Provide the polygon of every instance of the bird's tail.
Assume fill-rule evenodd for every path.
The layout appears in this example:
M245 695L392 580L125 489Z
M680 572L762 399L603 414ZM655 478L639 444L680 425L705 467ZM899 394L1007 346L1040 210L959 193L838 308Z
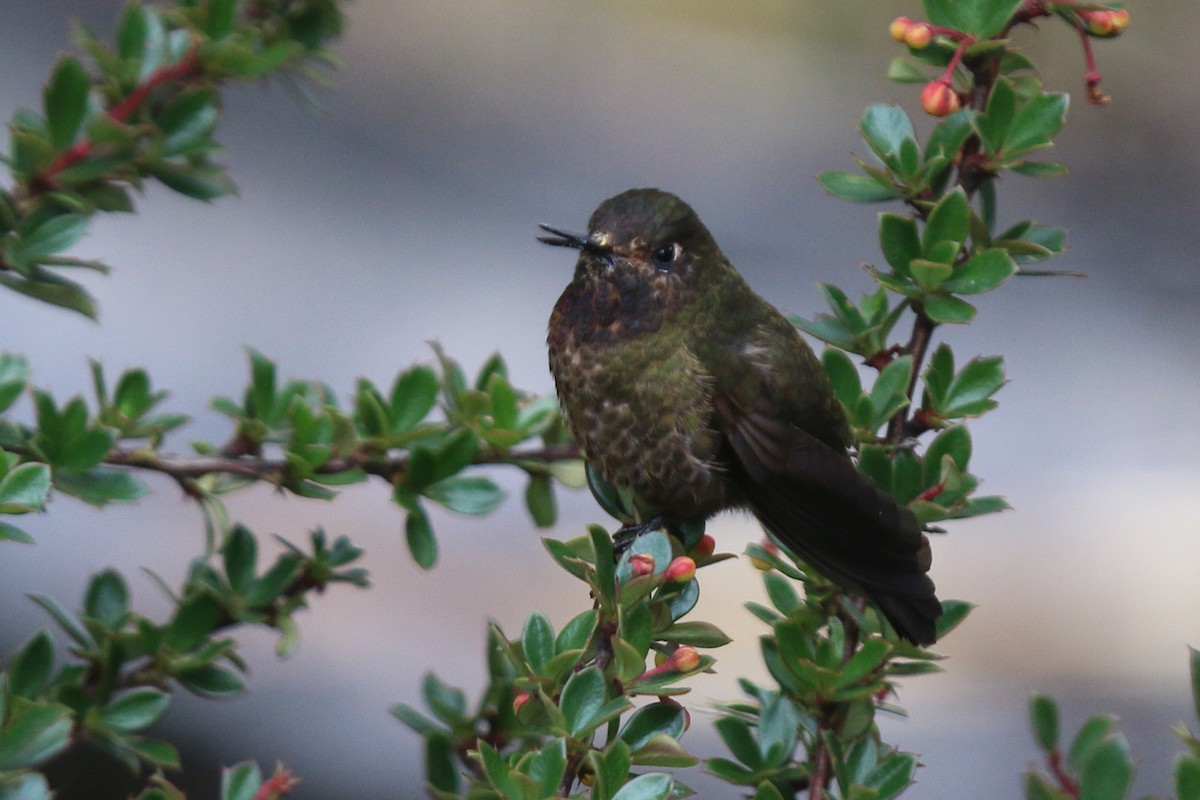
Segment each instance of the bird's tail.
M834 581L873 600L903 639L924 646L936 642L936 622L942 611L929 575L931 548L914 514L876 487L872 481L858 471L848 457L793 426L785 426L752 413L740 418L729 436L735 457L735 480L752 512L780 543Z

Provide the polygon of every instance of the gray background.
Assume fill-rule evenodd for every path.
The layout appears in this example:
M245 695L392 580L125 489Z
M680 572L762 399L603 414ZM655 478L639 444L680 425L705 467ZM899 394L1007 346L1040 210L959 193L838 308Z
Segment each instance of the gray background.
M245 385L247 344L278 359L286 376L322 378L347 396L360 375L387 386L399 368L431 358L425 340L438 339L471 370L499 348L520 387L549 392L543 324L571 269L569 254L534 244L536 222L580 229L599 200L633 185L658 185L688 198L753 285L782 309L809 314L821 308L816 280L868 291L859 263L878 260L873 208L829 199L812 177L824 169L852 169L857 117L868 102L897 100L914 109L917 89L884 82L886 63L900 52L885 30L895 14L920 15L916 2L577 2L521 0L359 0L351 5L335 91L321 92L316 113L279 85L237 87L218 132L241 196L203 206L151 185L134 216L100 218L77 253L114 263L114 275L89 281L103 308L100 326L12 295L0 298L0 347L30 356L37 384L63 398L88 388L86 357L100 358L112 373L141 364L195 422L171 447L185 453L190 438L223 439L228 429L206 403ZM944 643L946 674L905 681L901 697L912 718L885 723L888 740L924 756L913 798L1017 797L1020 771L1036 757L1024 716L1030 690L1057 692L1070 728L1092 713L1119 713L1139 761L1138 789L1163 793L1176 745L1169 726L1191 718L1184 644L1200 645L1199 358L1197 354L1197 88L1200 6L1187 2L1135 3L1127 35L1097 47L1114 105L1100 110L1082 102L1082 60L1072 33L1052 21L1017 33L1052 87L1072 92L1071 121L1053 154L1072 168L1068 180L1004 179L1002 219L1029 217L1069 228L1073 249L1053 266L1088 272L1088 281L1023 279L982 300L976 325L942 330L960 356L1003 352L1010 380L998 411L974 426L974 471L1017 510L957 525L935 544L939 593L981 605L967 625ZM375 483L325 505L253 490L232 500L233 514L256 531L298 537L318 523L366 547L374 590L335 589L300 618L304 642L291 660L275 660L269 635L246 634L251 693L219 704L180 697L168 715L165 735L190 740L189 771L215 777L215 763L283 760L305 778L297 798L419 797L418 739L385 714L392 701L418 702L420 675L429 668L474 694L482 682L482 646L488 618L514 634L535 607L560 625L589 603L582 587L554 569L518 501L482 521L437 515L441 564L428 574L413 566L402 545L402 517ZM41 590L75 605L90 572L109 564L126 571L140 610L162 616L168 607L138 568L145 564L176 583L201 545L200 515L168 481L154 481L155 495L136 506L98 512L64 497L27 525L37 546L0 545L4 652L48 622L23 596ZM0 3L0 117L36 103L74 17L107 32L120 4L103 0ZM699 617L716 621L739 639L719 653L719 675L695 681L695 703L736 697L735 675L763 676L755 640L761 628L740 605L761 590L744 558L706 571ZM761 534L749 520L724 516L710 526L723 550L738 552ZM563 495L560 538L603 518L588 496ZM701 756L725 754L700 723L684 740ZM734 790L690 776L705 796L735 796ZM81 787L95 774L70 767Z

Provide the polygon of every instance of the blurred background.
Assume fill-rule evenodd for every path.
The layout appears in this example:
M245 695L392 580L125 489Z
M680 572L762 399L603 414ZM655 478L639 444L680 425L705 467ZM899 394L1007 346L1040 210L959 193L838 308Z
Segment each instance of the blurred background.
M133 216L99 218L77 253L116 265L113 276L89 281L103 311L100 325L10 294L0 297L0 348L29 356L36 384L63 398L89 389L87 358L101 359L111 374L140 365L194 423L171 447L186 454L190 438L224 440L229 428L207 405L213 395L239 393L247 378L246 345L277 359L284 376L323 379L347 397L359 375L386 386L437 339L472 372L496 349L507 358L515 385L541 393L553 391L545 364L544 323L573 266L570 254L534 243L537 222L581 230L598 201L632 186L662 186L688 199L753 286L780 308L809 315L823 307L816 281L870 291L861 262L877 261L876 212L827 197L812 176L826 169L853 169L858 115L869 102L897 101L915 110L918 87L888 84L883 71L900 49L886 35L892 17L921 14L917 0L671 0L358 0L350 6L335 89L319 92L316 111L281 84L234 88L218 133L241 196L203 206L151 185ZM975 425L973 471L1016 510L955 525L934 543L939 594L980 604L970 621L944 643L946 673L905 681L900 698L911 718L885 721L887 740L924 756L912 798L1016 798L1020 772L1037 758L1025 717L1031 690L1057 693L1070 731L1092 713L1119 714L1139 762L1138 793L1167 793L1176 743L1169 727L1192 718L1184 645L1200 645L1200 273L1197 3L1131 3L1132 25L1121 40L1096 44L1111 107L1083 103L1083 64L1075 36L1057 21L1017 33L1050 87L1072 92L1070 121L1051 157L1071 167L1067 180L1006 179L1000 194L1004 221L1028 217L1069 228L1071 252L1050 266L1089 273L1089 279L1022 279L983 299L975 325L941 330L961 358L1003 352L1010 380L997 411ZM589 603L581 585L553 567L519 501L519 483L497 474L518 496L485 520L437 516L441 561L431 573L415 568L403 545L402 518L379 483L352 488L332 504L281 497L262 489L232 499L232 514L256 531L299 539L318 524L367 548L372 591L337 587L299 618L304 642L291 660L276 660L269 635L248 634L249 694L217 704L179 696L162 732L183 744L194 797L214 797L217 766L255 757L267 770L279 759L304 777L296 798L417 798L423 793L418 738L386 714L396 700L418 705L420 676L429 669L477 696L487 620L514 634L534 608L559 626ZM38 544L0 546L0 652L8 653L49 621L24 595L39 590L77 607L89 573L110 565L128 575L139 611L162 616L169 608L140 566L177 583L203 540L200 516L169 481L154 481L155 494L135 506L97 512L63 496L40 518L21 521ZM108 34L121 3L105 0L0 3L0 118L38 103L55 54L68 46L73 20ZM719 675L696 680L692 706L737 697L736 675L760 678L756 622L740 604L761 595L759 576L743 558L706 570L699 615L738 635L719 655ZM603 516L586 493L564 494L555 536L569 538ZM761 535L752 521L728 516L709 524L721 550L738 552ZM700 712L684 743L699 756L726 755ZM101 771L73 772L63 797L111 797L91 788ZM734 789L693 773L700 796L734 797Z

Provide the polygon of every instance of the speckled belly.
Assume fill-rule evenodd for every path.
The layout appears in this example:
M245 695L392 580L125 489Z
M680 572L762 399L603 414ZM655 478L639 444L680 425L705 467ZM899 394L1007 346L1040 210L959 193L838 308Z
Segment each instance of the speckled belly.
M589 459L613 485L634 492L643 510L682 520L703 519L730 505L732 492L722 468L716 461L721 442L710 426L712 409L709 399L709 381L696 358L684 348L656 348L628 344L551 355L551 366L570 431Z

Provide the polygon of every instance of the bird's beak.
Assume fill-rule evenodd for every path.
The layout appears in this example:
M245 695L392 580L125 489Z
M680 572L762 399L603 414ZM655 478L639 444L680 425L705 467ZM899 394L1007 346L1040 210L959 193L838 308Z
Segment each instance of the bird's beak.
M540 229L554 235L537 237L538 241L550 245L576 249L596 255L611 255L611 247L596 237L577 234L564 231L544 224L539 224Z

